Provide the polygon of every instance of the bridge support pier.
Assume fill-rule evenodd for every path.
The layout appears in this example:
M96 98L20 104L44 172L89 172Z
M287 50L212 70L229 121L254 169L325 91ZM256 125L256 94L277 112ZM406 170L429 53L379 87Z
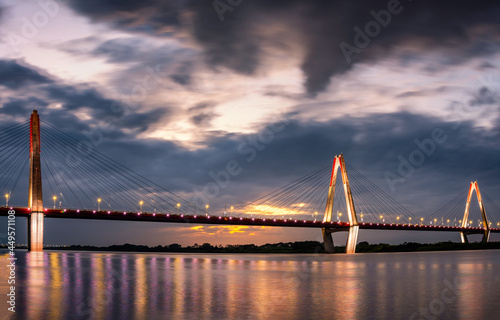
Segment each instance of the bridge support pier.
M461 238L461 242L463 243L467 243L467 244L469 243L466 232L465 231L461 231L460 234Z
M359 228L358 224L354 226L351 226L349 229L347 242L346 247L346 252L347 254L351 254L355 253Z
M44 214L40 212L35 213L31 213L28 219L28 251L43 251L43 237L44 225L43 227L44 221Z
M332 236L331 233L335 231L330 228L322 228L322 232L324 245L325 253L329 253L327 254L334 253L335 251L335 249Z

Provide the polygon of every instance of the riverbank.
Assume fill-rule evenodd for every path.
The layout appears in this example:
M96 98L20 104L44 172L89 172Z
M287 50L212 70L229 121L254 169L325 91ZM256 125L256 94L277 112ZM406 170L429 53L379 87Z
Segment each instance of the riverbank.
M315 241L299 241L294 242L267 244L259 246L251 244L241 245L213 246L208 243L184 247L178 244L151 247L143 245L136 245L127 243L120 245L113 245L105 247L77 245L46 247L46 250L103 251L144 252L172 252L195 253L324 253L323 243ZM466 244L450 242L426 243L407 242L397 245L392 245L383 243L375 244L370 244L367 242L360 242L356 248L356 253L381 252L403 252L428 251L478 250L493 249L500 249L500 242L477 243L479 242ZM343 246L335 246L335 253L345 253L345 247ZM6 248L6 245L0 245L0 248ZM27 249L24 247L16 247L19 249Z

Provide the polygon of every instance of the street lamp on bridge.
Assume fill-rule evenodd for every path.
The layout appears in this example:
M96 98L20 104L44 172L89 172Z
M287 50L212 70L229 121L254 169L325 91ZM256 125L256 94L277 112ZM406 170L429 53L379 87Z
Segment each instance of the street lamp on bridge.
M98 211L100 211L100 208L101 198L99 198L97 199L98 203Z
M179 215L180 211L179 213L181 204L179 203L178 202L176 206L177 208L177 215Z
M53 205L53 209L57 208L56 207L56 202L57 198L54 194L53 199L54 204Z
M5 193L6 203L6 207L8 207L8 202L10 197L8 193L6 195Z
M208 212L209 206L207 203L205 207L206 209L206 216L208 216Z
M144 202L141 200L140 202L139 200L140 209L140 213L142 213L142 207Z

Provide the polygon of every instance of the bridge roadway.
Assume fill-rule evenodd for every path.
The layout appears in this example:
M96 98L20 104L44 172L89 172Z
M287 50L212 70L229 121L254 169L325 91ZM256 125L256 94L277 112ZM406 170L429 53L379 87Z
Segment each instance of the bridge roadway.
M348 231L350 226L348 222L326 222L311 220L303 220L268 218L249 218L224 216L212 215L207 217L204 213L200 215L183 215L145 212L141 213L138 212L108 211L66 209L53 209L45 208L44 213L46 218L85 219L104 220L127 221L162 222L173 223L209 224L222 225L270 226L275 227L295 227L318 228L334 228L340 231ZM429 231L451 231L456 232L465 231L469 234L477 233L482 234L485 229L477 227L466 227L430 225L412 224L377 223L359 222L359 229L377 229L400 230ZM30 209L25 207L0 207L0 216L8 216L8 210L15 210L15 217L28 217L30 213ZM490 233L500 233L500 228L490 228Z

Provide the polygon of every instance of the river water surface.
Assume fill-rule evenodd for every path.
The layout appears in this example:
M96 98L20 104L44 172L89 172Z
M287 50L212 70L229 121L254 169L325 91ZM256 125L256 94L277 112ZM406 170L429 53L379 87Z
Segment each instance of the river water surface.
M16 319L267 319L500 319L500 250L479 251L393 253L316 255L312 254L198 254L110 253L61 251L46 251L40 254L17 250L16 289ZM6 250L0 253L0 292L3 298L0 307L0 320L8 314L7 294L10 286L6 283L8 274Z

